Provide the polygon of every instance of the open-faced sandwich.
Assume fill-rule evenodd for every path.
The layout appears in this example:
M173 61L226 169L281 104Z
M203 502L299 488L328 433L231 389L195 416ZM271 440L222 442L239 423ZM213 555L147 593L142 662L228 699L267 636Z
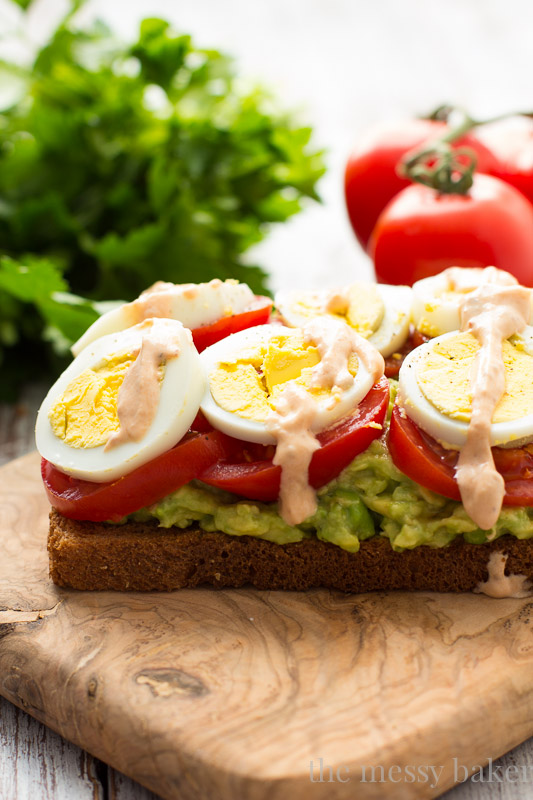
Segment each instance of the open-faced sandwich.
M531 290L518 285L512 275L490 267L484 270L454 268L409 287L357 283L338 289L291 292L277 297L273 316L269 299L254 297L247 286L231 281L194 285L156 284L134 301L102 316L73 347L74 360L48 393L39 413L36 431L44 484L51 503L49 546L51 576L58 585L82 589L166 590L201 585L296 589L323 586L349 591L385 589L478 590L496 596L524 596L533 576L533 472L533 310Z

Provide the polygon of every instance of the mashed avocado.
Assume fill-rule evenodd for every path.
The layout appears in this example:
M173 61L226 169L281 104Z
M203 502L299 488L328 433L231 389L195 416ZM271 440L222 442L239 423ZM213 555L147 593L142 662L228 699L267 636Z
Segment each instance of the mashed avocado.
M144 521L156 518L162 527L176 527L185 528L195 523L205 531L221 531L231 535L251 535L281 544L296 542L314 536L333 543L353 553L359 549L359 541L375 534L374 519L356 491L331 484L322 491L316 515L297 527L290 526L278 515L277 504L267 504L245 500L197 482L192 482L157 503L130 516L131 520Z
M383 439L374 441L366 451L360 455L333 481L318 492L318 508L315 515L297 527L288 526L277 513L277 505L244 500L196 482L187 485L156 504L133 514L130 519L145 521L156 518L162 527L176 526L182 529L194 524L206 531L221 531L231 535L251 535L281 544L296 542L314 536L352 552L359 550L359 542L376 534L387 537L395 550L410 549L420 545L439 547L447 545L457 536L462 535L467 542L480 544L508 533L522 539L533 537L533 507L507 507L502 510L494 532L480 530L467 515L461 503L447 499L422 488L405 476L394 466Z

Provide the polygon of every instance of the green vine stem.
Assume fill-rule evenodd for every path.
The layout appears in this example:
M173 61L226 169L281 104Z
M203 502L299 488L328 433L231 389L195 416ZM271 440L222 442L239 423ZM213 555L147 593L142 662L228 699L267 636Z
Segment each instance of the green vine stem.
M442 105L425 118L449 123L455 117L451 126L444 134L408 152L399 163L397 170L401 176L434 189L440 193L449 194L466 194L472 186L477 160L476 152L470 147L452 148L451 144L476 127L518 115L507 113L483 120L475 119L462 109L449 105ZM519 112L520 116L533 117L533 112Z

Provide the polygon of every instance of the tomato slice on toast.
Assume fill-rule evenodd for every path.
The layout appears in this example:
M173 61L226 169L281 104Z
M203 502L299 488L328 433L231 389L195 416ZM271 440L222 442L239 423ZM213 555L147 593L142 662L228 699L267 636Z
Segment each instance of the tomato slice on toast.
M224 317L212 323L192 330L193 341L199 353L208 347L231 334L247 328L268 323L274 302L269 297L256 296L254 300L243 312Z
M455 478L455 468L459 455L458 451L446 449L419 428L399 407L394 406L388 436L388 448L395 465L408 477L427 489L454 500L461 500L459 488ZM504 505L513 506L533 506L533 445L526 445L520 448L492 448L495 465L505 481L505 490Z
M357 455L365 450L373 440L381 435L389 398L389 388L387 378L382 378L369 392L359 405L354 414L344 418L336 425L318 434L317 438L321 446L313 455L309 470L309 483L315 488L319 488L335 478ZM205 483L249 499L272 502L278 498L280 486L281 468L273 464L273 448L233 440L235 450L229 457L208 467L200 479Z
M117 521L139 509L156 502L192 480L198 478L205 469L227 454L226 437L220 432L211 430L210 432L187 434L175 447L124 476L110 483L98 483L77 479L63 473L46 460L42 458L41 469L42 477L49 501L54 508L68 518L98 522L105 521Z

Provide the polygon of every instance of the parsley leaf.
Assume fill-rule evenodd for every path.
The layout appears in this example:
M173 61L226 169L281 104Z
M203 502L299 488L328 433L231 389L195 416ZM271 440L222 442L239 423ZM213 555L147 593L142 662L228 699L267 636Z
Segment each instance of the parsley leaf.
M28 73L13 64L0 63L0 76L25 80L26 91L17 103L0 112L0 253L6 256L0 263L0 341L3 383L21 381L21 357L39 361L39 369L57 369L56 356L95 318L97 300L132 299L156 280L183 282L233 277L247 282L255 292L267 292L266 273L258 266L248 266L242 254L265 236L272 224L282 222L300 210L303 198L318 199L315 186L324 169L322 155L310 145L311 129L299 126L291 115L273 110L273 99L261 88L243 90L232 60L216 50L197 49L189 36L177 33L162 19L144 19L136 43L121 44L103 23L78 28L75 13L79 0L37 55Z

